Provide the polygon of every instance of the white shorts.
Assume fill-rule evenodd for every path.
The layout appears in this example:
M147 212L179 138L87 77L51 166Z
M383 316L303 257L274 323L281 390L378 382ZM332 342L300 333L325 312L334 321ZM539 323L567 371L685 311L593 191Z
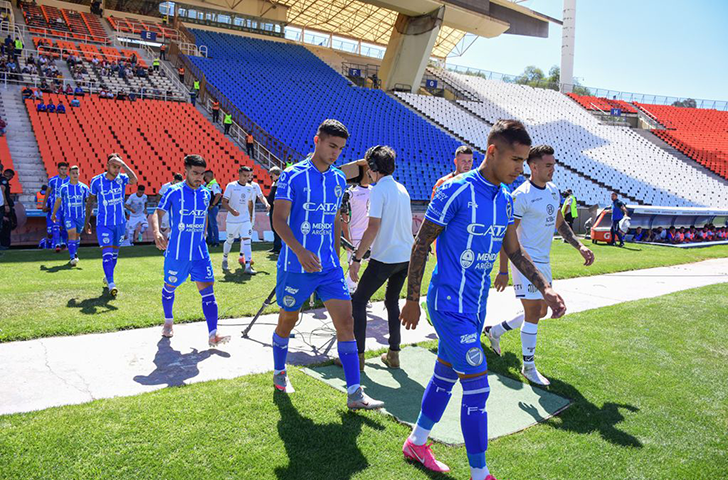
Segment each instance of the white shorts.
M242 238L247 239L252 238L252 227L251 222L243 222L237 223L226 223L226 235L228 239Z
M518 269L512 265L512 270L513 284L516 297L519 299L536 300L542 300L543 298L542 294L536 288ZM536 267L547 280L550 287L552 284L552 276L550 263L534 263Z
M134 231L139 225L144 230L148 228L148 222L146 216L138 216L140 217L131 216L127 224L128 231Z

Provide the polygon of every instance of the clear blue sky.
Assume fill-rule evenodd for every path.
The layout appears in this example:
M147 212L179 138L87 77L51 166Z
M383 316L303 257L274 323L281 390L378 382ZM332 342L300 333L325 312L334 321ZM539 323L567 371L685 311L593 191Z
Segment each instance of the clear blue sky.
M702 99L728 100L728 0L577 0L576 19L576 42L574 74L585 86L625 91ZM527 65L535 65L547 72L552 65L560 65L561 27L551 23L547 39L505 35L492 39L479 38L462 57L449 59L448 62L502 73L519 74ZM522 5L555 18L562 19L563 0L527 0Z

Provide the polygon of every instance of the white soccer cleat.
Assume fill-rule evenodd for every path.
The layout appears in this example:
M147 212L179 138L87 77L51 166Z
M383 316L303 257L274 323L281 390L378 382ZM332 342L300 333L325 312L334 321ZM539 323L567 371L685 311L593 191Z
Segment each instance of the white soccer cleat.
M256 275L257 273L258 272L254 270L250 264L248 264L245 269L243 274Z
M209 337L208 346L214 348L229 342L231 338L230 336L221 336L217 334L213 336Z
M500 337L493 335L492 327L488 327L486 332L490 343L491 349L499 356L501 356Z
M384 402L373 399L364 393L362 387L360 387L352 394L347 394L347 407L351 410L357 410L361 409L372 410L384 407Z
M549 386L550 382L547 378L542 375L538 371L535 366L530 368L527 368L524 366L521 371L521 373L530 383L535 384L541 386Z
M79 260L77 257L75 258L70 260L69 264L74 267L78 264Z
M108 285L110 295L115 298L118 294L118 289L113 283Z
M295 393L295 390L292 385L285 370L284 371L274 375L274 386L276 390L285 393Z
M229 271L228 259L227 258L223 258L222 263L222 270L225 271Z

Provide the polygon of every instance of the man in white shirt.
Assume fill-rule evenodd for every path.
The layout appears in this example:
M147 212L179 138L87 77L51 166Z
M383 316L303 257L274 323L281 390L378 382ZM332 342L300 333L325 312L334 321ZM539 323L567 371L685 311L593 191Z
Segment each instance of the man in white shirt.
M366 306L372 295L387 281L385 305L387 309L389 332L389 351L381 356L382 361L388 368L399 368L400 332L400 321L399 296L406 279L412 247L414 240L412 233L412 217L410 197L405 187L392 177L395 167L396 154L393 149L387 146L378 145L369 149L365 155L369 168L369 175L375 186L371 189L367 228L356 251L351 260L349 272L353 280L357 281L362 257L371 248L370 261L352 298L354 329L361 366L365 349L366 327Z
M252 217L254 213L253 201L254 189L249 183L252 173L252 168L242 165L239 169L239 180L228 184L225 189L222 202L223 208L228 211L226 219L226 240L223 246L223 256L222 267L223 271L229 271L228 255L236 238L241 238L240 257L244 260L245 268L244 273L252 275L256 274L251 265L252 259L252 248L251 244L252 230Z
M129 219L127 223L126 236L126 245L133 246L135 240L141 242L143 233L147 230L148 226L146 207L148 198L145 193L145 185L138 185L137 192L129 196L125 204L126 210L129 211Z
M365 174L362 178L360 183L348 189L350 212L346 212L348 217L348 222L343 223L342 233L347 240L357 249L368 226L368 216L370 197L372 187L369 181L368 175ZM347 275L346 280L349 291L353 294L357 287L357 283L351 278L351 275ZM348 252L348 260L350 261L354 252Z
M160 201L170 187L176 184L180 183L184 180L183 176L179 173L173 173L173 180L162 185L159 191ZM169 218L169 214L165 212L160 223L160 232L166 237L168 237L170 232Z
M565 220L559 207L560 194L556 185L552 182L556 161L553 148L547 145L531 147L527 162L532 172L530 180L517 188L513 194L513 205L514 224L520 244L530 257L537 268L551 285L552 279L550 260L550 252L555 228L562 235L563 239L576 248L585 260L584 265L589 266L594 262L594 254L585 246L580 243ZM539 320L547 315L548 308L541 293L519 270L513 267L513 284L516 297L520 299L524 309L524 313L510 320L485 328L492 347L496 354L501 355L500 338L505 332L521 327L521 335L523 360L522 375L532 383L544 386L550 385L550 381L538 372L535 366L535 352ZM495 282L496 291L503 291L508 283L508 258L502 249L500 255L500 270Z

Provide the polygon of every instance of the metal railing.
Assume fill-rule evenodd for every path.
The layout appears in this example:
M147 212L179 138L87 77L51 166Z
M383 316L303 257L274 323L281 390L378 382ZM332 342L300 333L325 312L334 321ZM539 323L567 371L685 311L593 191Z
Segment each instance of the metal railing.
M621 100L632 103L634 102L646 104L671 105L677 102L683 102L687 100L694 100L696 108L728 111L728 101L722 100L717 100L695 99L684 97L679 97L651 94L645 94L590 87L588 86L562 84L565 86L578 87L587 91L578 93L581 95L600 97L610 99Z
M76 42L78 41L86 43L99 43L107 45L112 43L112 39L107 36L103 37L92 35L70 32L68 32L41 27L21 25L15 24L16 33L23 36L27 35L29 39L33 37L63 39Z

